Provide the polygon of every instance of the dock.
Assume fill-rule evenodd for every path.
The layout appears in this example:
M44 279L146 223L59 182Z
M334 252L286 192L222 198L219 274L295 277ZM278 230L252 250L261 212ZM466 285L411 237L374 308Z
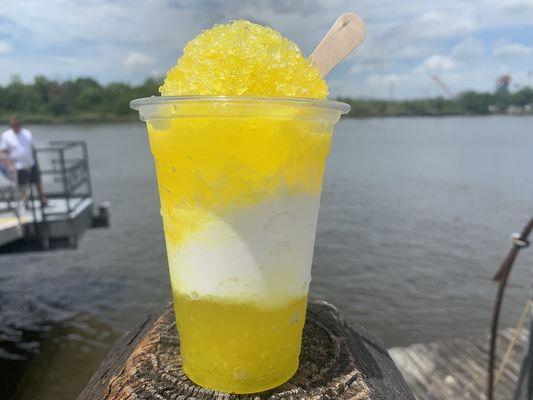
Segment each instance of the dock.
M488 335L481 338L455 339L437 342L415 344L405 347L397 347L389 349L389 353L414 393L418 400L442 400L446 399L481 400L486 400L487 384L487 374L489 339ZM516 332L516 342L500 375L498 371L503 357L515 333L514 329L503 329L499 334L497 348L494 399L512 399L514 392L522 359L525 353L529 334L528 330L524 328Z
M18 216L14 211L10 210L6 202L0 202L0 246L1 246L19 239L40 240L42 235L46 235L48 240L65 239L71 242L71 247L75 247L77 240L82 233L92 225L93 215L93 202L91 198L80 198L70 199L70 210L65 198L50 198L43 219L43 215L39 201L34 202L37 211L34 214L31 209L25 210L23 214Z
M53 141L46 147L36 149L37 160L40 167L43 187L48 201L46 205L41 204L35 188L32 188L31 194L27 203L21 207L16 183L12 180L2 178L0 185L0 247L21 239L39 243L41 248L48 249L52 240L65 240L70 247L76 247L80 236L90 227L108 227L109 211L109 204L104 204L95 209L92 196L92 186L90 176L86 143L82 141Z

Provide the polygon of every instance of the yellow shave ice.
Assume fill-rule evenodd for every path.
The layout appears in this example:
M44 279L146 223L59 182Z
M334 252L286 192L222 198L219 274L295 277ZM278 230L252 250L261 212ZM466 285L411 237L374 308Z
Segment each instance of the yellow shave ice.
M333 127L340 114L319 102L290 99L296 97L323 99L328 93L326 84L313 64L302 55L297 46L272 29L245 21L235 21L203 32L186 46L184 54L170 71L161 89L162 96L241 96L249 98L172 100L162 106L159 116L147 117L151 149L155 158L177 325L180 337L183 368L189 378L201 386L233 393L252 393L275 387L287 381L297 371L311 272L311 267L323 174ZM290 98L285 100L258 99L265 97Z
M304 57L295 43L283 37L276 31L270 28L242 20L223 25L217 25L203 32L187 44L176 66L170 70L160 90L163 96L205 95L212 96L286 97L314 98L323 99L328 96L328 88L317 67Z

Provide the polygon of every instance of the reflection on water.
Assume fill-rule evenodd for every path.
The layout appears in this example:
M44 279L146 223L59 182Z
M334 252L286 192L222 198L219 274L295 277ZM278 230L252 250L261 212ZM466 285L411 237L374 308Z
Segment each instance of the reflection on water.
M324 298L336 304L354 324L366 326L390 345L486 333L495 287L490 278L509 247L508 233L519 230L533 211L533 170L531 118L487 117L483 118L423 118L344 120L338 124L326 175L313 270L312 298ZM111 229L87 231L76 250L60 249L44 253L37 252L0 255L0 393L2 398L40 399L74 399L113 343L129 328L141 322L149 312L156 311L170 294L153 166L142 124L92 125L30 126L38 140L82 138L88 141L96 201L112 200ZM526 298L533 252L521 254L512 277L504 312L504 324L514 323Z
M110 325L87 313L79 313L71 318L54 325L46 330L46 334L40 337L39 349L26 365L19 382L17 397L28 399L52 399L67 398L66 393L70 393L72 397L80 391L80 383L76 377L81 376L87 376L87 360L93 360L102 359L113 344L120 336ZM50 384L56 382L61 384Z

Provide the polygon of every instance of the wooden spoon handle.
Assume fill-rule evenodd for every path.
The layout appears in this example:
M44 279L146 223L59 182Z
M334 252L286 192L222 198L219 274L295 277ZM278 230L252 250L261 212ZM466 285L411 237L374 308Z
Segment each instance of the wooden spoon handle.
M364 23L358 15L351 13L343 13L336 21L318 45L309 58L318 66L323 78L343 59L363 42L366 36Z

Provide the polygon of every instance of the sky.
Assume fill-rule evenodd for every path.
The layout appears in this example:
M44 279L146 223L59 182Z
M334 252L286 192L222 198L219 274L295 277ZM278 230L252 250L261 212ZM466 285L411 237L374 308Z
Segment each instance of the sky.
M201 31L217 23L243 18L272 27L299 45L304 54L308 56L341 12L355 12L364 19L367 29L367 38L364 44L333 71L328 77L331 96L348 96L362 98L414 98L442 95L442 89L430 78L436 74L453 94L466 90L492 91L498 76L509 73L512 77L511 88L515 90L526 85L533 85L533 0L218 0L0 0L0 84L7 84L15 74L30 83L37 74L61 80L90 76L103 83L114 81L138 83L151 76L160 77L175 63L186 43Z

